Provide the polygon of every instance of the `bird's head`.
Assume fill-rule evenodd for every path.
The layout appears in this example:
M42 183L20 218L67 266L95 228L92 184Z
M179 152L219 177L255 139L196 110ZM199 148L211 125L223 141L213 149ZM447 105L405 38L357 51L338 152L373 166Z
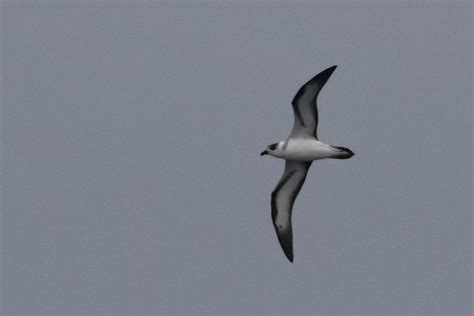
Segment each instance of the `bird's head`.
M269 154L271 155L273 153L278 149L279 145L279 143L273 143L275 144L268 145L266 149L260 154L261 156Z

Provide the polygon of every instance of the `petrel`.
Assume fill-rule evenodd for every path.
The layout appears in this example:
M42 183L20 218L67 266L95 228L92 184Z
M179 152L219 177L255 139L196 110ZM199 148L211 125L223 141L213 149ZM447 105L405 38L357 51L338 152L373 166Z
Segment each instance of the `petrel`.
M318 112L316 100L319 93L337 66L334 65L316 75L299 89L292 102L294 117L294 124L290 136L285 140L270 145L262 152L261 156L268 154L277 158L285 159L285 168L282 176L271 195L271 211L273 224L280 244L288 260L293 263L293 239L291 219L293 204L304 182L312 161L326 158L345 159L351 158L354 154L349 148L328 145L319 141L317 134Z

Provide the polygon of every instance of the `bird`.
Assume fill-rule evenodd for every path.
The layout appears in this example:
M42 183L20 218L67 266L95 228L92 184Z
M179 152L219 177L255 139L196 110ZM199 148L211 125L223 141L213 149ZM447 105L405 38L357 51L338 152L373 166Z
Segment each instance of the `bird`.
M313 161L327 158L340 159L349 159L355 155L353 151L348 148L339 146L332 146L319 141L317 133L318 118L317 98L321 90L337 67L334 65L322 71L313 77L298 90L292 101L292 105L294 116L294 124L288 139L268 145L265 150L261 152L261 156L268 155L286 160L283 174L271 194L271 217L279 242L284 253L290 262L293 262L293 250L292 211L295 200L303 185L310 167Z

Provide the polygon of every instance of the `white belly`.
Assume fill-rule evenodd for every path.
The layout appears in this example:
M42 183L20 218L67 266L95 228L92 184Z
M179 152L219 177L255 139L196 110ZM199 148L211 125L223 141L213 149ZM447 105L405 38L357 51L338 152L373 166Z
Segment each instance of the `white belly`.
M284 143L281 149L274 153L275 157L286 159L304 161L309 161L321 159L330 158L335 156L340 152L335 148L313 139L290 139Z

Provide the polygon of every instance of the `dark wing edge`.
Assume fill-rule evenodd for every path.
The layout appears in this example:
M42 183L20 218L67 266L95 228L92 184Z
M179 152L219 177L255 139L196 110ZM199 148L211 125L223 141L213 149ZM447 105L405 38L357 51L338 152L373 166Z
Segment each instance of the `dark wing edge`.
M326 69L319 73L302 86L298 91L292 101L292 103L294 114L294 125L290 137L308 136L317 138L318 112L316 100L319 93L334 71L337 67L337 64Z
M285 166L285 170L278 184L272 192L271 197L272 220L280 244L286 256L290 262L293 262L293 239L291 219L293 204L304 183L308 170L311 165L311 162L300 162L287 160Z

